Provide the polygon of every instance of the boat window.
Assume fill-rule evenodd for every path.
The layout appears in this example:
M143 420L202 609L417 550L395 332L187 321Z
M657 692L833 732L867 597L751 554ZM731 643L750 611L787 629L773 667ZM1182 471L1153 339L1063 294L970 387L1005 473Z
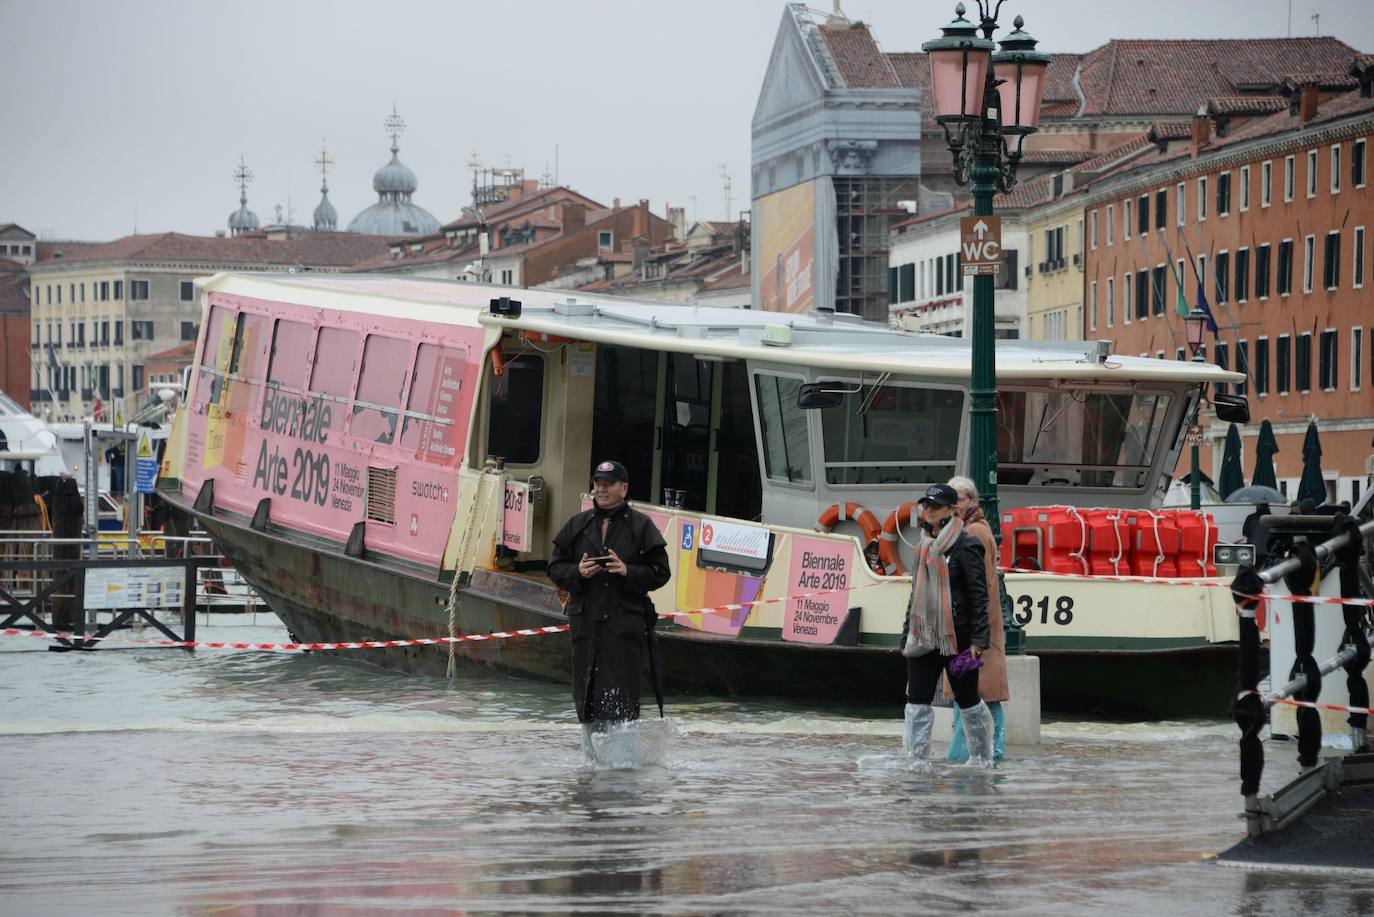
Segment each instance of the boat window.
M199 365L199 376L197 386L197 399L209 404L219 404L223 387L222 380L229 361L229 345L233 340L225 334L226 325L232 324L234 315L232 311L221 306L215 306L211 308Z
M891 384L877 386L836 383L859 390L846 393L840 405L820 410L826 482L835 485L923 484L947 481L955 472L965 398L961 390L917 387Z
M391 445L399 423L405 377L409 362L410 342L404 339L368 334L365 343L349 435L355 441Z
M299 391L304 388L308 352L313 341L313 328L308 324L279 318L275 326L268 376L269 383Z
M765 473L770 479L798 483L811 483L809 440L806 412L797 406L797 396L802 382L798 379L760 374L756 376L756 390L759 408L760 425L764 449Z
M459 426L461 405L461 387L467 360L466 353L462 350L430 344L420 344L416 357L400 445L407 450L413 450L421 460L445 464L455 464L461 452L463 429Z
M346 404L351 394L359 333L348 329L329 327L321 327L318 335L309 388L311 392L321 396L326 400ZM320 412L321 425L327 430L337 433L342 430L346 412L341 406L332 410Z
M245 413L253 410L265 375L267 361L266 356L270 331L270 320L265 316L249 313L240 313L235 324L228 372L231 377L226 387L227 397L221 397L221 406L230 412Z
M591 451L595 462L610 457L623 463L629 475L630 499L645 502L658 502L658 496L652 493L656 431L656 400L659 352L628 347L598 345L596 355L596 377Z
M1046 390L1006 390L998 392L998 472L1001 483L1058 486L1144 488L1157 450L1171 399L1167 394Z
M522 354L506 362L504 375L492 377L489 387L487 422L487 455L504 457L508 465L535 465L539 460L544 386L544 359L536 354Z
M760 518L762 493L752 407L750 402L748 374L744 362L724 363L720 417L714 447L718 453L716 491L716 513L741 519L756 520Z

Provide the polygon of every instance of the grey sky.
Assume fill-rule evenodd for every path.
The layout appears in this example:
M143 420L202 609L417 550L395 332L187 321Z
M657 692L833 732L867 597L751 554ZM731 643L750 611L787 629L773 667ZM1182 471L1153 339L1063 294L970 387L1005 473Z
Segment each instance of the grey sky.
M748 207L749 121L783 7L781 0L601 0L503 0L499 2L268 2L0 0L0 60L6 61L6 90L0 96L3 160L0 164L0 220L69 239L109 239L138 230L208 234L223 227L238 201L231 175L242 152L255 176L248 203L266 223L289 198L297 221L308 224L319 194L312 162L324 137L337 164L329 186L342 225L375 200L370 177L389 157L383 122L394 100L407 124L400 158L420 176L415 201L448 222L467 201L471 177L464 165L475 146L488 165L523 166L532 178L553 167L557 144L559 181L606 203L648 198L658 214L667 202L688 207L688 218L717 219L726 214L720 167L724 163L733 181L733 211ZM1288 32L1290 0L1098 0L1007 0L1003 22L1020 12L1046 51L1084 51L1111 38L1284 37ZM952 16L953 0L851 0L842 4L847 16L869 21L885 51L915 50ZM1313 12L1321 13L1320 30L1374 53L1374 0L1291 0L1293 36L1314 35Z

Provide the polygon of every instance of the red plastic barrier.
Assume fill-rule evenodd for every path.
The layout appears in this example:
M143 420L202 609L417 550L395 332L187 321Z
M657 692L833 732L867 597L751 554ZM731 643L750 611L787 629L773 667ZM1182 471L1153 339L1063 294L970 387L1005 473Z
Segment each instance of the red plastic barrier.
M1045 531L1044 571L1086 574L1091 571L1086 553L1088 545L1087 523L1081 511L1071 506L1050 506L1036 508L1035 517Z
M1088 532L1088 556L1090 572L1096 575L1127 575L1131 573L1130 552L1133 541L1135 523L1127 511L1113 508L1082 510Z
M1020 508L1003 511L1001 523L1001 549L999 553L999 566L1004 570L1013 568L1030 569L1043 569L1045 534L1041 525L1036 519L1036 508Z
M1210 514L1199 510L1176 510L1175 521L1180 537L1180 547L1178 557L1179 576L1216 576L1216 570L1212 560L1212 550L1218 540L1218 529Z
M1130 565L1135 575L1143 576L1172 577L1178 576L1179 534L1173 511L1167 510L1154 511L1139 510L1131 514L1135 517L1135 536Z

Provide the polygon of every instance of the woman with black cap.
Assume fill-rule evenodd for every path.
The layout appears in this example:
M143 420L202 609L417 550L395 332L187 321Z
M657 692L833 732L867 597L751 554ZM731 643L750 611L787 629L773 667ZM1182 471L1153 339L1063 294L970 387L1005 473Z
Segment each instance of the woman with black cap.
M947 484L932 484L918 502L923 537L918 544L913 572L913 587L901 652L907 659L906 704L904 714L903 749L914 761L926 758L933 724L932 701L942 672L946 672L962 716L972 762L988 768L993 764L993 722L991 712L978 695L978 672L981 654L989 645L988 593L982 543L965 532L955 510L959 495Z

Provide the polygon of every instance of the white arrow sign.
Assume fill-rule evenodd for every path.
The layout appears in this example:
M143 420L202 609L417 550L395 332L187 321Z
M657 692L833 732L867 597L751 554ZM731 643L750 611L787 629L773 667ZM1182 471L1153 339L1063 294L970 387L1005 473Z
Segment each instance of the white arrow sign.
M983 239L989 230L989 228L983 220L980 220L974 224L973 231L981 241Z

